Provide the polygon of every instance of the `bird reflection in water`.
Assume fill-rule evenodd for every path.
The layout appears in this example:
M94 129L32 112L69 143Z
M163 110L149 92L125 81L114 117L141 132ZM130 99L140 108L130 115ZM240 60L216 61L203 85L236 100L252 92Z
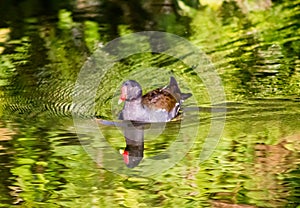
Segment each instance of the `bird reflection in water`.
M132 125L129 125L125 127L123 127L123 132L125 139L126 143L126 147L122 153L124 161L124 162L128 168L133 168L137 166L141 161L143 159L144 153L144 128L146 124L145 123L131 122Z
M96 123L106 126L113 126L117 127L121 129L125 139L126 145L125 149L124 150L120 150L120 152L123 156L124 162L128 168L133 168L137 166L142 160L144 156L144 130L149 127L150 123L139 122L133 121L123 121L117 122L100 119L96 119Z

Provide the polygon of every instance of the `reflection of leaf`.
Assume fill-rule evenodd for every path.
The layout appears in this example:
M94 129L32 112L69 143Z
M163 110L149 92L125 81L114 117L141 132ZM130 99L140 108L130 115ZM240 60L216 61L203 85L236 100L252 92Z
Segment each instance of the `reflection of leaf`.
M21 177L25 177L24 180L27 177L32 175L31 171L28 169L30 169L30 165L21 165L23 166L19 166L12 169L11 172L15 175Z
M18 160L18 164L22 165L29 164L33 164L35 161L29 158L19 158Z
M60 9L58 16L59 16L59 20L58 25L60 29L65 30L65 29L69 30L73 27L72 12L68 11L64 9L62 9L61 11Z

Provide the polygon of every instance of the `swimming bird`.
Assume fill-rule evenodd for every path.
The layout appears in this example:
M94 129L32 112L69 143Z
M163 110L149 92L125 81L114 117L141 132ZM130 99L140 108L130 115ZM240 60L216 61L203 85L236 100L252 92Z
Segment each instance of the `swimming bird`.
M121 89L121 93L120 98L118 104L124 102L123 108L119 115L119 119L123 120L127 120L145 122L167 122L175 118L178 114L183 101L190 97L191 97L192 93L181 93L177 82L175 78L171 76L169 85L162 88L159 88L142 95L142 89L139 83L133 80L128 80L123 83Z

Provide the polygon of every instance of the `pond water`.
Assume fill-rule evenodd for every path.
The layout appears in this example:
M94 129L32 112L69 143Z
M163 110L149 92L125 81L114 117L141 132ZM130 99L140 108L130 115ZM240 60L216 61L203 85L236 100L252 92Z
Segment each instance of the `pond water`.
M299 207L300 168L300 60L299 1L250 1L106 1L42 1L26 0L18 2L2 1L0 5L0 207ZM122 106L117 104L122 82L128 79L136 79L146 91L167 85L171 76L176 77L182 92L194 94L184 102L181 115L172 122L144 124L118 121L118 115ZM133 33L141 31L162 31L167 32L144 33L126 40Z

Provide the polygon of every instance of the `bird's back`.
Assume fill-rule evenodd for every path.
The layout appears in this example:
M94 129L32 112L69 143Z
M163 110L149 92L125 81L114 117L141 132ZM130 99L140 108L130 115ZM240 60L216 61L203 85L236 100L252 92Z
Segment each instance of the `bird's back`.
M142 97L142 104L148 108L152 110L164 110L168 112L170 112L176 105L177 101L175 97L170 93L167 91L163 89L157 89L150 92L149 92Z

